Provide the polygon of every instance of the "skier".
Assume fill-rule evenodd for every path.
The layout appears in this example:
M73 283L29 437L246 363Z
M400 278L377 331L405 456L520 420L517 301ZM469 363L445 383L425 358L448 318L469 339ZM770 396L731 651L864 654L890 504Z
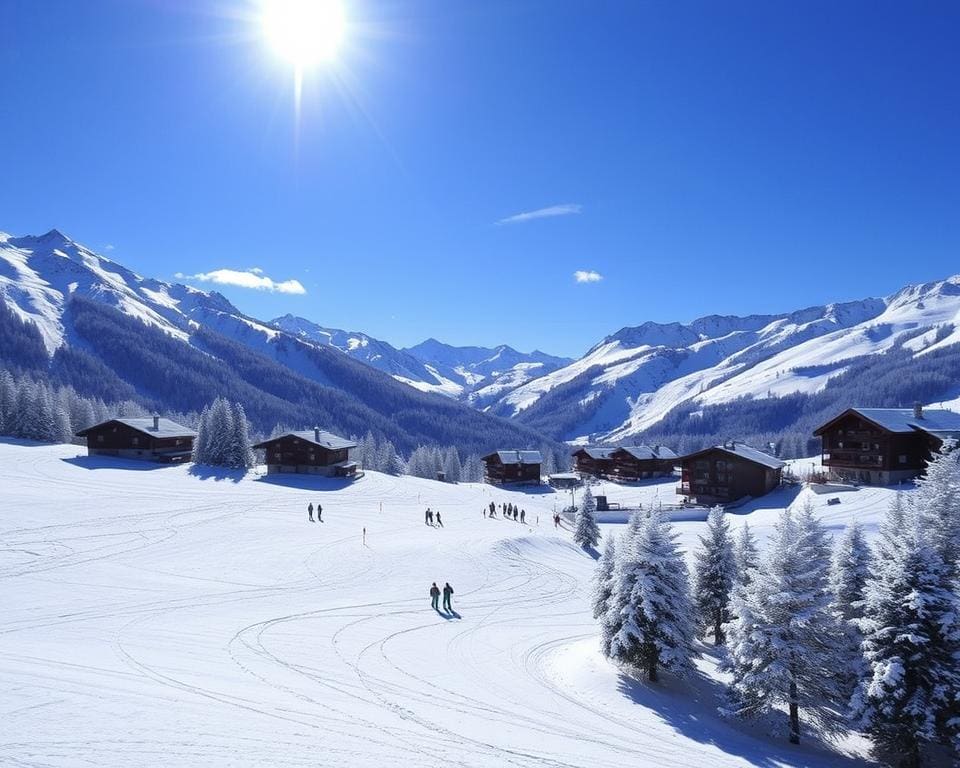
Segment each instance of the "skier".
M430 523L430 512L429 507L425 512L425 524L429 525Z
M314 521L313 516L313 507L312 502L308 504L308 513L309 521L312 522Z
M555 528L559 527L560 515L555 513L554 516L554 520Z
M447 581L443 590L443 609L449 613L454 613L451 604L451 596L454 591L450 584Z
M366 529L367 528L363 527L362 532L362 543L365 547L366 545L365 541L366 537Z
M520 513L520 522L525 525L525 510L521 510Z
M486 519L487 513L487 508L485 505L482 509L482 514L484 519Z
M439 612L438 602L440 595L440 591L435 582L434 582L430 588L429 592L431 599L431 604L433 609Z
M439 527L444 527L442 521L440 512L439 509L436 513L436 522Z
M489 508L491 516L493 516L495 512L496 506L495 502L491 501L489 505Z
M513 513L513 520L516 521L518 520L518 508L514 506Z
M429 525L433 526L434 524L434 514L432 510L428 508L427 513L428 517Z
M317 510L317 521L322 522L322 506L318 503L316 510Z

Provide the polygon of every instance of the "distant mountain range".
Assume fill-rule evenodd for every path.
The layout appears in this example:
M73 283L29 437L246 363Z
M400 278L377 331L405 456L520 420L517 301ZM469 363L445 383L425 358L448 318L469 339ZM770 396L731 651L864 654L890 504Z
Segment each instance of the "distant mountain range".
M300 428L319 425L350 435L368 431L392 439L407 453L420 444L458 445L466 454L508 446L538 447L549 443L535 430L485 414L449 398L409 386L396 378L424 379L427 370L423 361L363 335L332 331L325 337L318 327L297 326L285 317L276 325L244 315L221 294L144 277L52 230L41 236L15 237L0 233L0 296L6 309L36 327L53 372L88 396L134 398L158 407L189 413L221 394L243 400L259 431L268 431L277 423ZM385 360L393 354L411 367L391 369ZM370 352L369 360L356 353L360 349Z
M455 347L433 339L403 350L365 334L331 328L288 314L267 322L245 315L219 293L143 277L53 231L38 237L0 236L0 297L17 316L35 323L49 358L86 356L94 357L141 397L165 403L129 364L91 337L91 304L116 313L123 319L110 321L125 334L142 327L178 342L207 361L219 359L222 380L255 400L260 419L294 419L304 397L331 427L354 433L368 423L407 450L420 443L461 441L472 448L535 446L541 441L628 443L654 435L702 432L705 438L736 430L732 436L795 428L802 411L811 420L836 400L859 398L866 405L898 405L902 399L949 400L960 396L960 382L942 372L951 368L960 338L960 277L905 288L890 296L814 307L778 314L740 317L709 315L688 323L646 323L624 328L600 341L580 359L570 360L539 352L521 353L510 347ZM731 421L729 404L737 402L739 413L756 412L765 402L790 402L790 411L773 424L769 416L750 426ZM294 395L267 378L281 373L305 388ZM241 359L240 348L257 357L263 368ZM188 399L168 405L186 411L191 405ZM864 387L883 381L884 391Z

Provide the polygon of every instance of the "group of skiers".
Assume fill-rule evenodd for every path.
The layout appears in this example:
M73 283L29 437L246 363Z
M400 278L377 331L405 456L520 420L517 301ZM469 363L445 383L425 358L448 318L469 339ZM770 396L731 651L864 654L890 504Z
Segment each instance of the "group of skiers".
M431 508L428 507L425 512L425 524L436 527L444 527L442 520L440 511L438 509L435 513Z
M521 509L512 503L501 504L497 505L495 502L491 501L488 506L483 508L483 515L492 519L497 517L498 508L503 519L510 519L526 524L526 515L525 510Z
M308 505L308 518L310 522L314 522L314 507L311 501ZM319 502L316 507L316 521L323 522L322 517L322 506Z
M451 597L454 591L451 585L447 581L442 591L443 599L443 611L453 614L454 612L451 605ZM431 605L434 610L439 612L438 603L441 594L441 590L437 586L436 582L433 582L429 592L431 599Z

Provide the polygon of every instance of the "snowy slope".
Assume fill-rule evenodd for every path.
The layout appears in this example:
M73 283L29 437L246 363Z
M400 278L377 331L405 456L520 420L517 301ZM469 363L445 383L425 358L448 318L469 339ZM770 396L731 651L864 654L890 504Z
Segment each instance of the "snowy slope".
M578 361L508 392L494 407L494 412L515 417L534 406L540 399L562 387L563 403L554 406L591 406L569 439L585 436L606 440L624 440L640 433L680 404L712 405L744 397L759 398L799 392L819 392L830 378L844 371L853 359L882 353L900 342L918 354L960 340L960 276L933 283L908 287L889 297L816 307L782 315L739 317L706 316L687 325L650 323L624 329L600 342Z
M722 720L715 714L721 682L709 653L699 664L700 674L687 684L665 677L659 686L640 685L601 660L587 601L595 562L546 521L562 495L522 493L371 474L351 485L299 477L275 483L256 477L193 475L187 467L150 468L133 462L79 457L77 447L0 444L0 480L5 502L0 522L0 713L0 765L220 767L272 766L556 768L807 766L864 766L865 743L853 736L833 749L810 740L796 748L756 727ZM885 488L850 492L836 507L815 496L816 507L835 531L854 514L870 527L893 493ZM491 499L517 502L527 510L530 526L482 518L480 508ZM445 618L429 610L427 587L450 580L458 617ZM762 538L792 494L742 512ZM682 545L692 547L703 524L678 523ZM446 528L422 524L425 505L441 510ZM324 524L306 522L306 503L323 504Z

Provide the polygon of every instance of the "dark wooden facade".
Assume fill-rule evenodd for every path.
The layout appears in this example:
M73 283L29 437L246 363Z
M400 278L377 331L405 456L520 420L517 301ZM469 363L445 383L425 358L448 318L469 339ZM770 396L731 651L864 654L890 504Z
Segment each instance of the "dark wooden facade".
M332 434L318 430L288 433L255 445L254 448L264 450L268 473L295 473L342 477L351 477L357 474L357 464L350 460L350 449L357 446L353 442Z
M662 446L636 446L618 448L611 455L611 468L610 479L631 482L649 478L668 476L673 474L675 467L679 461L679 457L672 451Z
M891 484L915 477L922 472L932 453L940 448L943 441L940 437L915 426L904 425L898 417L905 409L885 409L890 417L891 424L884 424L884 413L879 409L864 409L873 419L856 409L849 409L818 429L813 433L821 438L823 466L832 474L840 478L868 484L883 485ZM918 409L915 424L922 424L923 414Z
M572 454L574 461L574 469L578 474L595 477L606 477L611 471L613 464L611 457L614 448L585 448L579 449Z
M89 455L112 456L167 463L187 462L191 460L195 431L159 417L132 419L113 419L80 431L76 435L86 439Z
M534 483L539 484L541 480L541 457L538 451L498 451L482 458L485 466L485 481L492 484L519 483Z
M681 483L678 492L699 503L708 504L729 503L745 497L760 497L770 492L780 484L783 462L746 446L737 444L730 446L719 446L702 450L681 458Z

